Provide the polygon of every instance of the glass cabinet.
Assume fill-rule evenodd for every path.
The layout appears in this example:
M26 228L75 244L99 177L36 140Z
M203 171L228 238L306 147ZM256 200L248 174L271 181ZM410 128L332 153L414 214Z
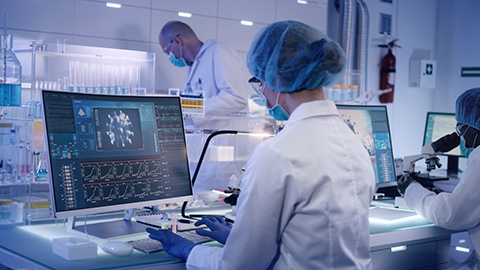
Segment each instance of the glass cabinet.
M22 66L21 95L21 104L13 106L0 106L0 225L11 224L28 224L33 220L47 219L51 217L50 211L48 178L45 141L43 130L42 110L40 100L40 89L74 92L121 95L154 95L155 79L155 54L148 52L61 44L61 48L54 44L38 44L33 41L29 48L13 50Z

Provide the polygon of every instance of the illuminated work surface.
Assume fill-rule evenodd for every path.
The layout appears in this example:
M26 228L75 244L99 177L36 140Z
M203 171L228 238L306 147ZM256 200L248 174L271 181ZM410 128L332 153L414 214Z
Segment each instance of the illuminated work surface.
M63 223L57 224L44 224L25 226L0 227L0 247L0 263L12 268L43 269L136 269L185 269L185 264L177 259L163 252L147 254L135 250L131 256L121 257L108 254L98 249L98 257L93 259L75 260L69 261L57 255L52 252L52 238L78 236L66 231ZM370 221L371 245L371 251L380 250L404 244L406 245L450 239L450 231L436 227L431 223L413 213L405 218L405 213L398 213L396 208L373 210ZM136 238L146 237L147 233L133 236L119 238L118 240L125 241ZM108 241L91 239L100 244Z
M66 223L61 222L57 223L49 222L45 224L38 224L27 226L0 226L0 263L14 269L66 269L70 270L103 269L185 269L185 265L182 261L163 252L148 254L135 250L132 255L124 257L112 255L104 252L98 246L96 258L69 261L52 252L52 239L56 238L71 237L85 237L85 235L66 231ZM148 237L148 233L143 233L120 237L100 240L90 237L91 241L96 242L99 246L104 243L110 241L127 241L135 239ZM220 214L231 211L231 206L220 207L208 208L212 214ZM187 214L199 214L206 209L187 209ZM114 214L109 218L118 220L122 215ZM89 222L88 224L110 220L97 219ZM205 243L205 245L221 245L217 242ZM84 225L84 221L77 221L76 226Z
M22 268L27 269L67 269L71 270L78 269L148 269L150 265L154 269L165 269L159 266L163 265L169 269L177 269L170 264L172 263L178 263L179 260L163 252L152 254L146 254L135 250L132 255L124 257L107 254L98 247L97 258L92 259L74 260L69 261L57 255L52 252L52 239L55 238L79 236L79 235L66 232L63 222L60 224L47 224L4 228L0 228L1 237L0 244L2 249L0 253L0 263L8 266L14 269ZM148 237L146 233L120 239L124 241L136 238ZM100 245L107 241L90 239Z
M393 208L393 203L391 208L382 206L375 207L371 207L369 220L370 222L370 244L371 250L374 250L398 244L409 244L417 242L423 242L427 240L432 241L443 239L449 239L452 231L437 227L432 223L428 221L411 210Z
M370 247L373 269L399 269L403 270L414 269L443 269L449 266L450 248L450 239L452 231L446 230L435 226L412 211L393 208L393 203L391 207L370 209Z

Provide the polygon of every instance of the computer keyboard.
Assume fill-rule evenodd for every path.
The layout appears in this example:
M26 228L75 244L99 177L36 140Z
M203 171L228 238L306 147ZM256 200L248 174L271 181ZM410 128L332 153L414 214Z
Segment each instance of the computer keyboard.
M128 241L129 244L133 246L133 248L145 253L152 253L156 252L163 251L163 247L160 241L155 240L150 238L144 238ZM205 236L198 235L195 231L181 231L176 234L191 241L195 243L203 243L208 242L214 240L212 238Z

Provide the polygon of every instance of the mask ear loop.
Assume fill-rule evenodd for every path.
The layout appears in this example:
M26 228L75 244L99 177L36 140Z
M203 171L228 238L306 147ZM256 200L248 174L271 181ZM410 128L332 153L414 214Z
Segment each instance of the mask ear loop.
M467 143L467 140L466 142L465 136L470 127L469 125L465 125L468 127L465 129L466 130L462 132L462 134L461 138L463 138L465 146L466 148L467 146L466 147Z
M476 148L476 142L478 135L478 133L477 133L473 142L472 148Z
M278 92L276 100L276 104L272 107L278 106L276 105L280 105L278 104L279 98L279 97L281 93L279 90Z
M183 46L180 46L180 59L184 58L183 57Z

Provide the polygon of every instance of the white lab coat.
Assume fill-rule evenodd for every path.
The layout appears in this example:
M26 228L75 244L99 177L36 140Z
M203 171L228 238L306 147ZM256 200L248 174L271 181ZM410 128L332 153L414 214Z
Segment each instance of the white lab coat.
M186 269L371 269L369 246L369 231L368 210L373 194L375 177L367 151L339 116L334 103L330 101L315 101L301 104L291 115L285 127L278 135L259 144L246 166L246 171L242 181L242 190L238 199L236 220L229 237L224 247L195 246L188 257Z
M407 205L426 219L433 223L437 226L452 230L468 230L471 241L475 249L477 260L480 258L480 148L477 147L470 155L467 161L467 165L457 185L452 193L443 192L437 195L435 193L423 188L420 184L415 182L409 185L406 190L404 196ZM480 269L478 262L475 269Z
M245 63L234 50L221 43L211 40L207 40L203 45L192 65L189 69L186 80L183 87L183 91L187 93L189 86L194 91L204 90L205 100L205 118L201 119L197 118L192 119L195 129L244 129L235 126L235 121L228 119L222 119L219 117L230 117L233 113L244 112L248 112L248 99L254 93L248 82L249 78ZM186 123L190 124L188 120Z

